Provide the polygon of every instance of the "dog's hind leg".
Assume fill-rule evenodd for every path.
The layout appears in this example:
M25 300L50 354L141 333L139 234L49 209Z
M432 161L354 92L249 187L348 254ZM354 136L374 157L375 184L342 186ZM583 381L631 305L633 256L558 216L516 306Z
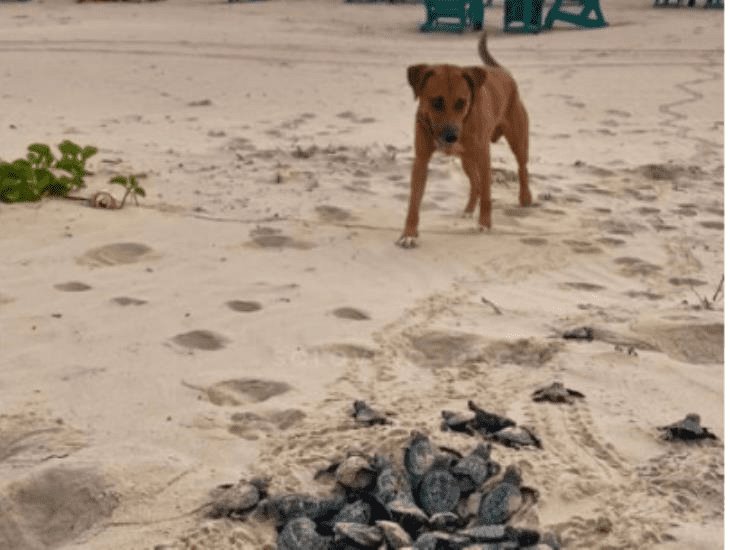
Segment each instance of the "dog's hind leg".
M514 105L510 123L503 128L504 135L517 161L518 166L519 190L519 201L521 206L528 206L532 203L532 199L529 187L529 176L527 168L529 140L529 133L527 113L521 102L517 101Z

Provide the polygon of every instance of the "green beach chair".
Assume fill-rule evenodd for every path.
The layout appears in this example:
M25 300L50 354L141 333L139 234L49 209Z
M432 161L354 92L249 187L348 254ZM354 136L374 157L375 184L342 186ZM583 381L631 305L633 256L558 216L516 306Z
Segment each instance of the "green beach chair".
M484 7L483 0L424 0L424 5L426 12L426 22L422 24L420 28L421 32L430 32L440 30L459 32L464 32L469 26L478 31L483 28L484 20Z
M504 32L513 32L536 33L540 32L542 28L542 20L543 0L505 0L504 7L504 21L503 28Z
M564 0L556 0L545 18L544 29L551 29L555 21L562 21L570 23L577 26L589 28L600 28L608 25L603 16L600 6L600 0L583 0L582 5L582 10L578 13L560 10Z

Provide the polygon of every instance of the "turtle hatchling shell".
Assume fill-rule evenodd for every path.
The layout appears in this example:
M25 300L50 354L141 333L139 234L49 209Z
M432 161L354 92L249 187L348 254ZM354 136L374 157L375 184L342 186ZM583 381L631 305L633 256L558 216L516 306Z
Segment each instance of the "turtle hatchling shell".
M443 419L442 426L442 430L447 431L449 430L473 435L474 431L472 425L476 415L472 412L467 413L444 410L441 413Z
M494 489L482 497L477 514L477 523L481 525L493 525L506 523L514 513L520 509L522 505L522 494L518 486L502 481Z
M376 548L383 540L383 534L379 527L365 525L357 523L347 523L343 522L335 524L334 530L335 534L335 542L352 542L366 548Z
M368 524L371 516L371 506L366 502L359 500L352 503L346 504L335 516L332 521L332 523L351 523Z
M433 465L435 458L435 454L428 437L418 431L412 433L411 439L404 456L404 464L407 471L414 480L419 480Z
M520 546L516 543L511 541L503 541L505 542L485 543L480 543L470 544L469 546L465 546L462 550L519 550ZM529 550L543 550L541 549L537 549L530 547Z
M458 533L468 538L473 542L483 543L486 542L497 542L504 541L508 539L506 526L498 524L491 525L480 525L467 529L460 530Z
M373 495L380 504L384 506L395 499L401 487L401 477L395 469L390 461L383 457L375 456L375 467L378 473L374 490Z
M346 458L337 468L335 475L337 482L348 489L359 491L368 488L375 482L376 476L375 470L373 469L369 460L362 456L354 455Z
M410 535L396 522L381 520L383 521L376 521L376 524L382 531L389 548L396 550L403 548L411 547L413 545L413 541Z
M452 512L447 512L443 513L439 513L432 515L429 521L429 525L433 530L449 532L452 532L464 525L464 523L458 515Z
M315 524L311 519L304 517L299 517L288 522L278 536L277 546L277 550L327 550L329 546L329 542L327 538L323 537L317 533Z
M217 518L235 515L240 515L252 510L265 495L267 484L264 480L254 480L250 482L242 480L234 485L220 487L218 493L214 494L212 503L208 515L213 518Z
M461 535L436 531L420 534L413 546L417 550L443 550L460 549L469 543L469 539Z
M399 495L388 504L387 508L399 523L404 524L407 529L411 526L418 527L428 523L429 519L425 512L416 505L409 493L404 491L398 494Z
M515 448L533 446L542 449L542 442L532 430L523 426L505 428L495 433L489 434L489 439L500 443L508 447Z
M305 517L315 521L328 517L338 512L344 506L344 498L340 497L324 498L315 497L310 495L294 494L289 494L272 498L265 502L265 506L264 515L268 515L274 520L277 525L283 525L296 518Z
M663 437L669 440L694 440L707 438L710 439L717 439L716 435L712 433L706 428L702 427L700 423L700 416L694 413L690 413L683 419L670 425L658 429L664 432Z
M511 426L515 426L516 424L513 420L484 410L477 406L475 402L470 400L468 402L468 406L475 414L474 424L477 430L485 434L490 434Z
M543 401L547 401L555 403L565 403L572 404L576 398L585 398L585 395L578 391L567 388L560 382L554 382L550 385L539 389L532 393L532 400L538 402Z
M419 486L418 496L420 505L427 514L431 515L439 513L452 512L458 504L460 498L461 492L459 485L455 477L446 468L435 468L428 471L423 478Z
M378 424L384 425L390 423L387 417L383 414L369 406L365 401L359 400L356 400L353 405L354 413L353 411L353 416L356 421L364 425L372 426Z
M452 468L452 472L457 480L460 489L462 493L467 493L472 491L480 486L491 476L494 469L490 467L489 461L478 455L470 454L462 459Z

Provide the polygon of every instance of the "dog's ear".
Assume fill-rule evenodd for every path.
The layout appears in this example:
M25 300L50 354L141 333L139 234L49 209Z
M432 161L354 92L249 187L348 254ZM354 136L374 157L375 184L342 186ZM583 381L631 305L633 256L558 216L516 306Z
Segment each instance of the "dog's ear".
M486 79L486 70L482 67L477 66L473 67L468 67L464 69L462 74L470 88L473 97L476 90L481 86L482 86Z
M413 65L409 67L407 72L409 84L410 84L414 92L414 97L418 98L426 82L434 73L434 71L430 69L428 65L424 64L419 64L417 65Z

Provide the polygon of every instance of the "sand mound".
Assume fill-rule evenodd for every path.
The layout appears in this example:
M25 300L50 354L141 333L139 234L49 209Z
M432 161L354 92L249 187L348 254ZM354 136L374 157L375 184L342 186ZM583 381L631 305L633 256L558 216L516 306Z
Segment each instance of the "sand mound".
M75 468L53 467L9 485L0 497L0 548L19 550L34 550L57 546L72 540L104 518L109 516L119 503L116 495L110 490L109 483L96 470L89 468Z
M724 356L724 324L720 323L710 324L690 324L646 329L645 334L655 341L658 348L675 360L695 364L701 364L722 363Z
M114 243L88 250L84 255L77 260L81 265L98 266L110 266L134 263L157 256L149 246L140 243L130 242L122 242L120 243Z

